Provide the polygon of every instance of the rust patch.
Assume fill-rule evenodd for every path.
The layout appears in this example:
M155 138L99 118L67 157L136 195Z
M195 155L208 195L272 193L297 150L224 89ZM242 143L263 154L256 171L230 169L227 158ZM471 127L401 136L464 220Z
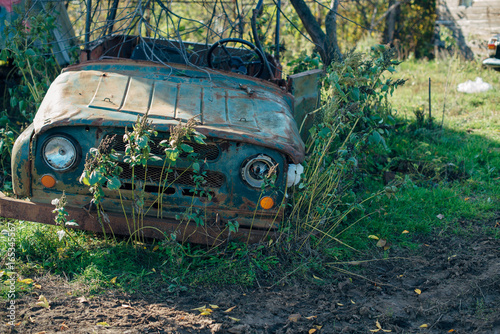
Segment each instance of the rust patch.
M228 141L223 141L219 143L219 145L221 149L223 152L227 152L230 149L231 145Z
M197 226L193 223L180 223L174 220L151 218L147 217L144 221L144 227L141 231L144 237L161 239L174 233L179 241L188 241L194 243L203 244L211 246L215 246L226 242L229 232L222 221L211 226ZM20 219L48 224L55 224L53 211L54 205L36 203L9 198L0 192L0 216L7 218ZM102 228L96 218L83 209L67 208L70 217L78 222L79 226L74 228L98 233L102 232ZM273 231L265 230L247 229L249 228L239 228L237 233L231 232L231 238L246 241L248 237L251 243L259 242L272 237ZM108 234L112 232L116 235L129 235L129 227L122 215L107 213L110 223L105 225L105 229Z

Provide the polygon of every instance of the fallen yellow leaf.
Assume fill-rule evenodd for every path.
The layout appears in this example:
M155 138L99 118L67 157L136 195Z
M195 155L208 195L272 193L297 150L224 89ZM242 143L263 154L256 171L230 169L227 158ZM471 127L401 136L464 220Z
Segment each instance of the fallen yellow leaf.
M414 290L416 294L417 293L419 296L421 294L421 290L419 289L416 289Z
M84 296L80 296L82 297L78 297L75 299L81 303L87 303L89 302L87 298Z
M463 199L465 200L463 201L467 201L471 198L467 197Z
M228 309L222 312L227 313L228 313L235 309L236 307L237 306L232 306L234 307L231 307Z
M26 284L32 284L33 282L33 280L28 278L27 279L19 280L18 281L18 282Z
M106 322L99 322L95 325L102 326L111 326Z
M371 332L377 332L381 331L386 332L391 332L391 330L382 329L382 328L378 320L376 320L376 325L377 329L369 330Z
M240 319L232 317L229 316L228 318L232 320L237 322L241 320Z
M310 334L312 334L316 332L317 330L313 328L314 329L311 329L307 332Z
M315 325L315 327L319 330L323 327L319 325Z
M449 331L448 329L448 333L455 332L455 330L454 329L450 329Z
M155 245L157 246L154 246L153 251L152 249L153 252L159 249L159 245Z
M308 316L310 317L305 317L305 319L310 320L317 318L317 316Z
M419 326L421 328L428 328L428 324L421 324L423 325Z
M411 233L407 230L405 230L401 233L404 234L406 234Z
M40 306L44 308L49 309L50 307L48 300L42 295L40 295L38 301L35 305L38 306Z
M208 305L213 309L218 309L219 307L219 306L211 304Z
M313 274L313 278L317 280L324 280L318 277Z
M211 315L211 312L207 310L203 311L199 314L204 316L207 315Z
M386 239L382 239L378 240L378 241L376 245L377 247L381 247L381 248L385 246L386 246L387 242Z
M369 235L368 238L376 240L380 240L378 239L380 238L375 235Z
M110 282L112 284L116 284L116 281L117 277L115 277L111 279Z
M343 304L339 303L336 304L339 306L345 306Z
M355 303L352 299L351 302L352 304L356 304Z
M38 289L41 289L42 288L40 284L34 284L34 287Z

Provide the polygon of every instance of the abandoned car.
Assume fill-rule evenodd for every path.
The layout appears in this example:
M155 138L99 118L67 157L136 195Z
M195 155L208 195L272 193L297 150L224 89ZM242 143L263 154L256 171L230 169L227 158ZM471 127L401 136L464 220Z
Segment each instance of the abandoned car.
M281 79L280 67L273 57L246 40L235 38L222 39L210 45L126 35L113 34L87 44L80 63L66 68L51 85L32 123L18 138L12 151L12 174L15 199L3 196L0 202L0 216L54 224L53 201L65 194L69 219L74 219L80 229L124 235L138 233L146 237L162 237L175 234L177 239L212 245L230 236L254 242L271 235L283 218L287 187L299 182L304 156L304 144L299 128L306 134L309 113L317 107L319 69L293 75L286 80ZM105 139L118 154L120 190L104 187L104 198L100 205L106 219L98 219L89 186L79 182L90 151L98 146ZM150 141L151 153L161 158L149 161L146 168L139 164L132 169L124 160L126 145L122 139L126 130L131 130L139 117L145 117L157 133ZM165 169L164 162L165 153L159 144L169 139L173 128L180 123L185 124L194 119L194 129L205 136L205 144L186 140L199 164L195 168L191 157L180 155L174 168ZM131 231L129 221L137 202L134 181L139 181L144 192L141 204L146 208L140 230ZM196 179L201 169L203 180ZM265 182L272 177L273 184Z
M297 128L297 120L301 121L317 100L317 71L293 76L289 79L289 88L297 93L299 100L276 84L253 76L270 77L261 60L237 71L248 73L241 74L228 71L207 70L208 63L207 56L213 56L212 49L196 51L200 67L184 65L176 53L165 55L167 48L157 47L169 61L167 66L145 60L138 47L143 40L129 37L116 37L96 45L90 52L94 59L67 68L52 84L32 123L16 141L12 156L12 167L14 191L19 198L29 197L28 208L21 206L9 210L22 210L21 217L50 224L53 220L51 201L65 193L69 212L82 229L101 231L101 227L92 213L85 211L92 199L88 186L78 182L84 168L86 154L106 138L115 137L112 145L115 151L124 153L125 147L122 138L126 127L132 128L138 116L147 116L158 133L157 138L153 138L152 152L162 155L158 142L168 138L172 128L180 121L196 120L196 130L206 136L206 145L189 143L202 162L206 173L203 187L210 196L198 196L192 191L195 186L193 172L190 161L179 161L167 191L163 193L161 219L154 204L158 194L158 185L162 178L163 161L149 162L145 181L147 191L145 202L153 207L145 224L157 229L143 229L146 236L158 236L158 229L170 233L182 231L181 238L211 244L223 235L229 221L238 223L240 235L252 231L252 238L258 239L272 231L281 220L288 173L304 160L304 145ZM130 182L130 168L123 164L121 196L117 191L107 190L102 206L112 222L106 228L116 234L128 234L128 229L122 215L122 206L129 209L133 206ZM189 208L193 208L203 219L202 227L188 221L186 226L179 227L178 218ZM264 177L273 167L276 177L274 187L263 187ZM113 59L99 59L104 52L108 55L115 51ZM146 176L144 170L137 168L136 177ZM245 62L238 57L236 67L245 66ZM155 41L146 41L144 48ZM118 39L121 47L114 48ZM10 215L3 209L2 216ZM298 181L294 178L288 185Z

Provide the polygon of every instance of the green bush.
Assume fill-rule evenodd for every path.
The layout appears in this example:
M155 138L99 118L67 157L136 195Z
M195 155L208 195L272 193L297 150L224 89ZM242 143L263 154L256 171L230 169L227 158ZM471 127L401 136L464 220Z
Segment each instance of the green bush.
M328 240L348 246L339 237L369 214L365 211L364 203L384 193L390 197L397 191L393 185L374 193L361 191L362 181L368 160L375 159L377 153L388 151L385 138L391 134L395 128L396 122L388 98L398 86L404 84L404 80L384 78L385 73L395 72L394 66L399 64L394 58L394 51L383 46L379 45L373 48L369 57L353 51L346 55L344 62L333 63L327 70L322 93L323 102L320 119L310 132L310 138L307 144L307 156L303 179L292 199L289 218L285 228L289 229L293 226L293 235L296 240L301 240L301 245L309 244L314 248Z

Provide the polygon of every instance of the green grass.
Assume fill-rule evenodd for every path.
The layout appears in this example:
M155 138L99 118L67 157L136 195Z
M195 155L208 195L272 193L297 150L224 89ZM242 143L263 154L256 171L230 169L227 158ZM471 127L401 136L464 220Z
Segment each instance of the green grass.
M69 239L59 241L56 227L34 223L19 221L13 223L16 227L16 271L18 275L17 292L33 290L35 282L27 284L18 281L25 278L40 276L46 273L64 276L77 283L78 289L74 294L98 294L109 288L117 288L128 292L164 290L173 293L178 293L186 290L191 286L215 286L235 284L245 286L253 286L258 276L267 275L278 263L276 256L272 256L263 245L255 246L236 243L230 243L223 249L208 249L204 247L166 241L148 244L115 240L106 241L99 235L78 231L73 236L78 246ZM4 255L7 238L3 234L0 238L2 254ZM6 282L0 289L0 295L6 298L8 286ZM6 272L0 279L4 282L9 279ZM6 221L1 221L0 229L6 229Z
M482 69L478 63L466 63L453 59L429 62L411 61L399 65L398 74L409 81L394 93L392 104L399 112L399 118L405 122L388 141L390 149L385 155L388 160L382 168L394 171L396 178L404 181L395 199L385 200L372 206L375 210L379 204L381 213L368 220L358 230L360 238L363 233L380 235L406 246L414 234L425 234L438 231L461 233L465 227L480 222L486 226L484 232L496 237L500 235L494 227L499 215L500 198L500 76L498 72ZM432 104L434 127L430 129L416 126L415 109L424 104L428 115L428 77L432 82ZM456 90L457 84L480 77L494 87L488 92L470 94L461 93ZM444 121L441 128L444 105ZM400 234L407 229L409 234ZM436 217L442 215L442 220Z
M279 245L249 245L233 243L214 249L167 241L149 244L133 243L118 240L104 241L101 236L83 232L74 233L80 247L68 240L58 241L56 227L17 221L16 269L22 278L33 278L47 273L65 276L79 286L77 293L94 294L115 288L130 292L160 291L179 293L193 286L211 286L230 285L253 286L264 280L282 283L287 277L306 277L316 283L320 282L310 277L334 277L335 272L322 265L329 261L345 261L372 256L377 241L367 236L373 235L387 240L393 249L400 247L416 249L420 243L433 233L467 236L479 233L500 239L500 228L495 226L500 215L500 73L482 69L478 63L465 63L455 59L429 62L409 61L401 64L394 76L408 79L406 85L396 90L391 100L394 108L398 110L397 118L398 128L387 140L388 150L379 149L366 152L366 160L360 164L359 176L354 193L368 195L386 187L384 176L391 175L398 189L394 197L379 196L364 204L364 213L350 216L336 231L346 230L337 237L352 249L334 241L323 243L317 250L295 244L285 237ZM467 94L456 92L457 84L474 79L478 76L493 86L493 90L483 93ZM414 111L422 106L428 115L428 78L432 79L432 97L433 127L417 123ZM33 290L37 280L32 283L17 282L17 292ZM7 248L5 237L0 237L2 256ZM352 220L364 214L370 215L354 225ZM6 282L8 277L6 271L0 277L1 282ZM4 283L0 294L6 297L7 287ZM6 220L0 223L0 229L6 229ZM391 250L377 253L390 256Z

